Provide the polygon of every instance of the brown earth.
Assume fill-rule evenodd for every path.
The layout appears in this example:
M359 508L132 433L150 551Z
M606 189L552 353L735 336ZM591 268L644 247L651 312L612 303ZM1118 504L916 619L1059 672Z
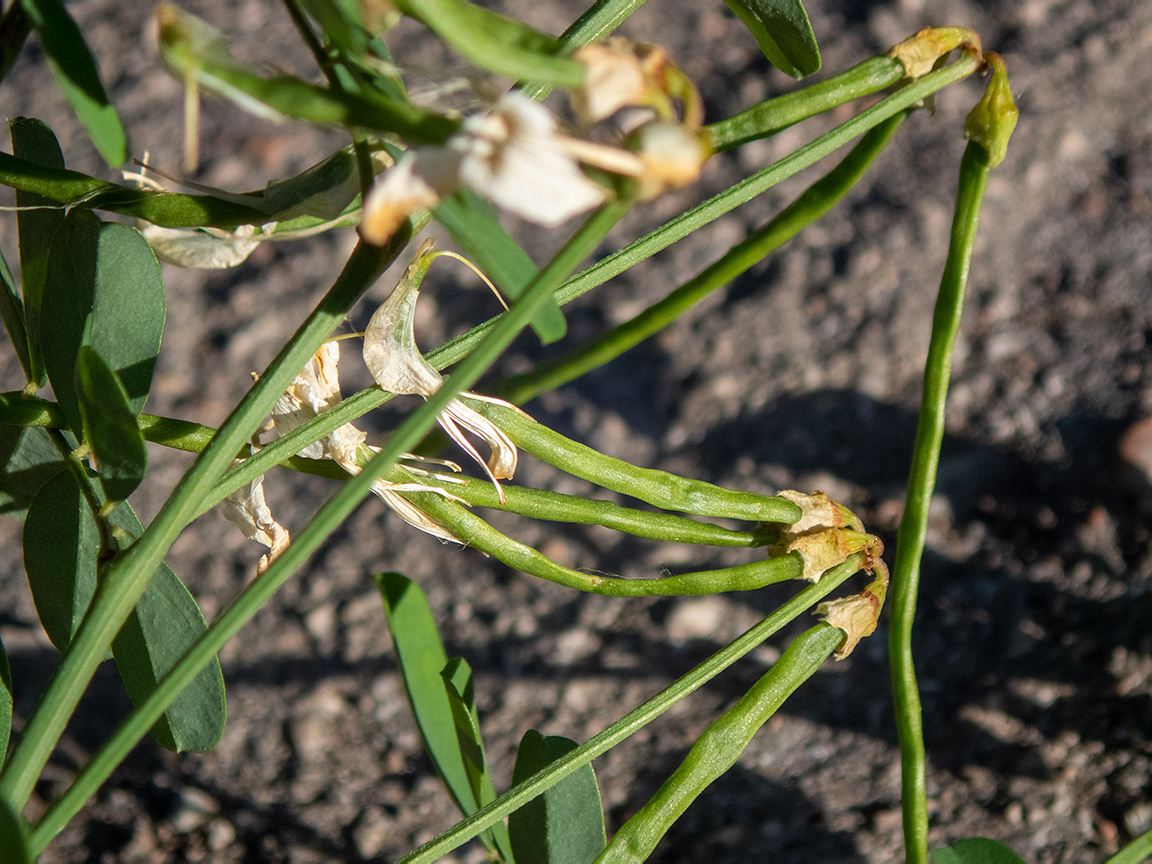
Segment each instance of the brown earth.
M989 186L960 339L915 640L924 704L933 844L978 834L1005 841L1029 862L1097 862L1152 824L1152 618L1149 478L1118 459L1122 431L1152 412L1152 109L1152 5L1131 0L849 3L809 3L828 72L842 70L928 24L969 25L1006 58L1022 115L1010 152ZM498 787L506 787L517 742L529 727L585 741L777 606L787 590L699 599L615 600L572 593L412 531L370 500L222 653L231 719L214 753L173 755L144 742L44 856L43 861L392 861L457 818L421 749L396 672L372 573L395 569L421 582L449 647L475 669L481 718ZM940 95L935 115L915 115L863 185L827 219L628 356L528 406L538 419L619 458L747 490L823 489L850 506L894 548L933 301L945 254L964 115L980 91L972 82ZM733 769L689 810L656 854L664 862L886 862L900 859L898 765L883 624L847 661L829 666L785 705ZM259 251L239 269L208 273L167 270L169 321L150 411L217 425L336 275L352 241L346 233ZM653 0L625 25L627 35L664 44L702 88L711 119L790 87L720 3ZM135 144L160 167L178 169L181 87L160 71L146 37L147 5L85 0L69 6L88 34ZM800 623L595 763L611 832L648 798L711 718L745 689L800 628ZM703 267L811 182L811 173L788 182L570 307L570 345L630 316ZM216 102L206 107L203 182L244 190L303 169L340 140L302 127L269 125ZM637 575L747 561L746 553L709 553L497 517L495 524L572 566ZM2 521L3 639L12 660L19 717L28 716L56 661L22 582L18 523ZM212 513L179 540L169 559L211 616L248 576L260 551ZM7 116L38 115L55 128L71 167L108 176L59 98L34 45L0 88ZM309 67L279 3L185 4L236 38L237 52L304 73ZM716 160L695 189L648 206L612 234L606 252L812 137L819 121ZM113 672L103 669L36 792L50 800L128 709ZM446 265L422 299L419 339L428 347L492 314L492 300ZM296 529L333 490L320 481L277 473L265 487L279 518ZM152 478L133 501L147 522L188 463L186 455L155 450ZM511 0L501 8L558 31L580 10L574 1L547 7ZM526 459L517 482L579 492L589 488ZM519 372L544 351L524 336L496 369ZM414 404L400 400L363 422L377 437ZM434 62L414 27L397 52L410 65ZM369 381L346 359L345 392ZM17 260L11 218L0 238L9 261ZM23 384L10 359L2 371L4 390ZM362 328L372 306L364 303L351 323ZM553 238L533 234L541 259Z

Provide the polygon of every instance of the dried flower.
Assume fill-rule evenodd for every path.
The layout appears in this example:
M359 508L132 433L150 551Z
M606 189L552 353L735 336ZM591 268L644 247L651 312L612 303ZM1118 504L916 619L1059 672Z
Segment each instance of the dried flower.
M364 361L380 388L395 394L419 395L426 398L441 388L444 379L424 358L415 344L414 317L420 284L429 266L432 241L427 239L391 294L372 316L364 335ZM488 419L454 397L437 418L447 434L477 461L496 487L502 504L505 499L498 480L512 478L517 464L517 449L505 433ZM484 440L490 448L490 458L485 461L461 430L461 426ZM463 394L513 407L507 402L469 394Z
M551 228L604 202L606 190L583 174L578 165L588 154L574 155L566 138L558 133L556 122L548 110L520 93L510 93L501 98L491 110L468 118L444 146L418 149L405 154L394 167L384 173L366 199L359 233L368 242L383 244L410 213L435 206L440 199L465 186L524 219Z
M274 407L272 413L273 423L280 437L287 434L326 410L333 408L342 401L338 376L339 344L327 341L313 357ZM372 491L394 512L411 525L443 539L461 542L423 511L398 493L406 491L429 491L438 493L450 500L460 500L438 487L420 483L400 483L378 479L372 483ZM347 423L297 452L302 457L316 459L332 459L353 477L360 473L359 451L367 436L352 424ZM453 478L438 473L431 475L443 482L455 482Z
M257 574L262 574L290 543L289 532L274 519L266 503L263 491L263 474L237 490L220 502L222 514L231 522L239 527L246 538L260 543L271 550L262 557L257 566Z

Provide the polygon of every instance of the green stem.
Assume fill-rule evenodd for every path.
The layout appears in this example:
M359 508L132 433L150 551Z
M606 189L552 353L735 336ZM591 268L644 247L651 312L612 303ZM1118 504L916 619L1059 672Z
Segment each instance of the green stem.
M852 100L877 92L898 82L905 76L904 65L886 55L869 59L830 79L781 96L763 101L732 117L705 126L704 130L715 151L720 152L754 140L765 138L814 115L828 111Z
M859 180L907 116L902 113L893 116L869 131L840 163L774 218L743 241L737 244L702 272L630 320L565 355L540 364L530 372L507 379L495 388L496 394L516 404L522 404L541 394L577 378L617 357L669 324L713 291L723 286L761 261L768 254L828 212Z
M1152 856L1152 830L1148 830L1134 839L1122 849L1107 860L1106 864L1139 864Z
M296 375L336 326L342 321L353 304L394 259L412 234L409 226L389 247L381 248L360 244L326 296L224 423L214 439L191 466L144 535L105 568L87 614L0 777L0 794L16 809L21 809L109 645L146 587L151 576L176 538L195 515L196 509Z
M979 212L989 173L987 150L973 142L967 146L961 163L959 187L948 255L933 317L932 332L925 368L922 401L907 492L905 512L898 534L895 562L892 574L892 606L889 649L891 658L894 699L901 752L903 821L905 836L906 860L912 864L927 864L927 808L925 784L925 753L921 707L913 662L911 641L920 572L920 563L926 541L929 505L935 481L944 431L945 407L953 347L958 330Z
M221 613L205 633L159 683L151 695L136 708L75 779L68 791L53 805L34 830L31 844L37 853L62 829L193 678L348 516L370 489L372 482L392 466L400 454L415 445L435 424L438 414L457 393L474 382L522 330L581 259L592 252L611 227L631 208L627 201L604 206L591 215L515 303L496 328L426 402L406 420L372 461L324 506L267 571L255 579L230 606ZM288 375L275 377L276 395L262 409L246 434L251 432L340 319L344 312L321 334L309 333L310 352L297 360ZM200 456L190 475L214 450L225 454L213 466L221 471L242 442L228 437L230 449L220 444L230 419L213 445ZM8 783L17 791L30 786L43 761L32 771L30 758L23 757L19 774ZM358 247L337 285L344 281L351 267L357 275L363 275L362 247ZM321 305L327 315L334 304L335 286ZM141 547L165 514L163 509L151 528L133 549ZM196 489L206 495L214 476ZM384 250L376 250L377 264L383 264ZM86 619L73 644L82 636L90 620ZM194 503L180 511L190 519ZM189 494L174 497L187 502ZM28 729L42 712L38 711Z
M660 693L581 745L448 830L403 858L399 864L427 864L457 848L583 766L621 742L709 681L837 588L864 564L863 555L854 555L843 564L825 573L820 582L807 587L774 611L763 620Z

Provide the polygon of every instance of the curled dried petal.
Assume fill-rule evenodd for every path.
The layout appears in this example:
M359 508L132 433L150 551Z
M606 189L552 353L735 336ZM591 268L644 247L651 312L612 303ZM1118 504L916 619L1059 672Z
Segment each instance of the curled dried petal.
M257 568L257 574L263 573L290 543L289 532L274 519L266 503L263 491L263 474L237 490L220 502L221 512L229 521L238 526L246 538L260 543L270 549L269 553L261 558Z

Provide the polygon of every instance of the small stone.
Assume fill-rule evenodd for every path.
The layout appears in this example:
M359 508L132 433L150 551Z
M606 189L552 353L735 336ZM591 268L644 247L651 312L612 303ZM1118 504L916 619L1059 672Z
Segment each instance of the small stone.
M1146 802L1139 802L1131 807L1125 812L1123 817L1125 826L1130 835L1134 837L1144 833L1152 827L1152 803Z
M903 817L902 812L899 808L877 811L873 816L873 822L874 830L878 832L889 832L899 830L903 823Z
M365 811L359 823L353 831L353 840L361 857L365 859L375 858L380 854L388 838L389 828L389 820L387 814L379 808L370 808Z
M1119 444L1119 452L1122 458L1131 465L1143 472L1147 479L1152 483L1152 416L1133 423L1122 435Z
M171 827L175 832L183 834L197 830L219 811L219 806L217 801L207 793L194 787L187 787L182 789L173 811L170 821Z
M236 841L236 832L230 821L221 817L213 819L206 824L207 846L214 852L222 852L231 846Z
M667 620L665 627L669 639L676 642L684 642L692 639L705 638L715 635L719 628L730 613L729 604L718 596L707 596L700 598L680 601Z

